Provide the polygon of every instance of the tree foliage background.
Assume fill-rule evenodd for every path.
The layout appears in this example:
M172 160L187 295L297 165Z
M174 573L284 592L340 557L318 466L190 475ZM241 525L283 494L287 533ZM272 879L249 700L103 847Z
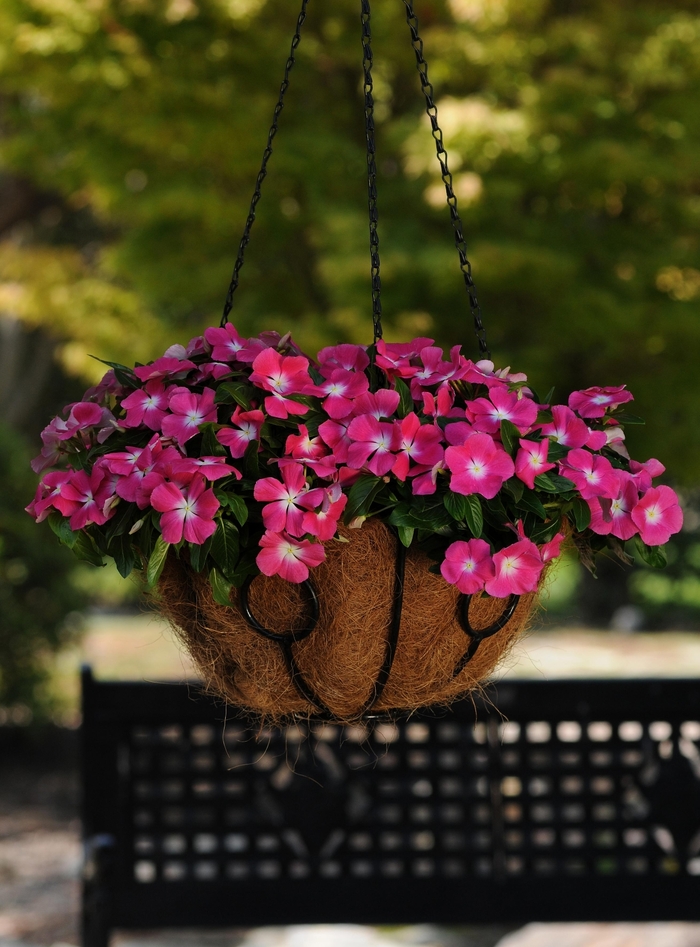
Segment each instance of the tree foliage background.
M627 382L648 425L633 432L633 453L663 458L673 482L690 487L700 479L700 390L696 380L700 347L700 0L416 0L491 348L498 363L526 371L539 391L555 385L561 399L573 388ZM89 354L127 362L149 359L218 320L298 12L293 0L3 0L0 17L0 312L31 327L39 326L67 374L95 378L102 370ZM338 340L369 341L371 330L358 0L312 0L232 318L242 331L290 330L307 351ZM383 297L387 338L427 335L477 354L401 0L374 0L373 20ZM689 580L700 603L700 579L691 568Z

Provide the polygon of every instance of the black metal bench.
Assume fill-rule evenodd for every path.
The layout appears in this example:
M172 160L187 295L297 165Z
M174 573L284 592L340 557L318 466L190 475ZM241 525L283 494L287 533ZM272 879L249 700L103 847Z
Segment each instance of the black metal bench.
M247 729L233 711L201 695L195 685L96 682L87 669L83 675L83 810L86 857L84 892L84 945L105 946L111 929L309 923L476 923L579 920L700 920L700 687L696 680L505 682L489 691L488 700L462 701L448 712L416 714L405 721L344 728L322 723L279 731Z

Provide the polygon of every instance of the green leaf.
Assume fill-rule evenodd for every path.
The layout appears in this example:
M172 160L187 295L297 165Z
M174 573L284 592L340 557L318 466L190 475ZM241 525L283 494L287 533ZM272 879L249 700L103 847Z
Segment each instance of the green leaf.
M565 494L576 490L575 484L567 478L551 473L546 473L535 476L535 484L537 488L545 492L556 494Z
M549 443L547 456L549 461L558 461L567 455L570 449L556 441L550 439Z
M646 421L642 418L631 414L623 413L619 414L615 413L611 415L615 421L625 425L645 425Z
M551 405L555 390L553 386L548 392L543 401L542 404Z
M571 512L573 515L576 527L579 532L583 532L590 524L591 518L591 513L590 508L587 502L578 497L571 502Z
M201 456L226 456L226 448L216 438L216 433L218 426L210 422L201 426L202 437Z
M468 506L467 497L461 494L455 493L450 490L443 496L443 502L445 507L452 518L458 522L462 522L466 521Z
M162 535L159 535L149 559L146 574L147 588L152 589L156 584L162 573L168 553L170 545L163 540Z
M398 526L397 529L399 539L406 548L410 547L414 536L415 529L411 527Z
M76 540L72 547L73 552L79 559L89 562L94 565L100 567L105 565L103 558L96 547L94 541L87 533L81 531L77 533Z
M254 395L254 390L251 386L241 383L231 382L227 382L219 385L215 398L215 403L229 403L234 402L246 411L251 410L251 399Z
M653 547L646 544L642 541L640 535L635 535L635 545L638 553L642 560L650 566L654 568L664 568L667 564L667 556L665 546L659 546Z
M114 560L118 571L123 578L127 578L131 573L136 563L136 556L130 539L128 535L120 534L113 539L109 547L109 554Z
M503 484L504 489L512 496L516 503L521 499L524 491L524 483L518 477L512 477Z
M239 557L239 538L238 531L234 524L227 520L222 518L219 522L216 532L212 537L211 554L223 574L227 577L235 572L235 568Z
M214 601L218 604L230 607L231 603L230 597L232 586L221 574L218 570L214 568L209 572L209 579L212 589Z
M500 426L500 433L504 448L508 454L513 455L516 451L519 445L520 433L515 425L507 419L502 419Z
M395 390L400 394L400 401L397 411L399 418L404 418L414 410L414 403L409 388L400 378L396 378L395 383Z
M536 544L542 544L550 541L561 530L561 516L558 514L545 523L537 524L528 534L529 538Z
M518 510L526 510L532 512L537 515L540 519L547 520L547 513L543 505L534 492L528 489L523 491L523 495L516 505Z
M369 512L372 501L383 485L383 479L372 475L362 475L350 489L344 516L345 521L348 522L358 516L366 516Z
M91 355L90 357L101 363L106 365L113 369L116 379L122 385L134 389L142 387L142 383L135 375L132 369L119 363L107 361Z
M207 558L212 546L213 537L211 536L202 544L188 543L190 565L197 572L202 572L205 567Z
M483 512L479 498L475 494L465 497L467 504L467 508L465 518L468 526L472 534L475 538L479 538L482 534L483 528Z
M235 494L227 493L217 494L216 494L222 504L227 506L232 512L237 521L241 526L245 525L248 518L249 512L248 508L243 498Z
M251 441L246 450L244 455L243 462L245 476L249 479L256 480L260 479L259 449L260 445L259 441Z
M65 518L58 512L52 512L48 518L48 522L52 530L58 538L60 542L70 548L74 548L79 534L70 530L69 520Z

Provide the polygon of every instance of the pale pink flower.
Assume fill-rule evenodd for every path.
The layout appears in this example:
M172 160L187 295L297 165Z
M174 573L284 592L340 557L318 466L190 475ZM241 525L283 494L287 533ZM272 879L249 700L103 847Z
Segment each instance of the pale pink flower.
M339 368L355 372L362 372L369 366L369 358L363 346L346 343L324 348L317 354L321 373L324 377L328 377L334 369Z
M316 391L308 372L308 360L301 356L283 356L274 349L268 348L256 356L253 362L253 371L250 377L251 382L264 390L273 393L264 400L266 412L274 418L286 419L290 414L301 415L308 413L308 407L285 396L304 393Z
M591 512L590 529L601 536L610 534L622 540L628 540L637 533L638 529L631 517L632 511L639 499L638 491L633 479L627 472L617 470L615 474L618 482L618 493L609 503L604 500L605 509L599 498L594 498L588 501Z
M650 546L657 546L665 544L672 535L680 531L683 524L683 515L679 505L677 495L670 487L662 485L648 490L633 509L631 515L633 521L638 528L643 542Z
M161 379L154 379L147 382L143 389L135 390L121 402L122 406L127 412L126 419L120 423L126 428L138 427L142 424L154 431L159 431L168 406L168 395Z
M174 483L168 482L161 484L154 489L151 495L151 504L154 509L162 513L160 524L164 542L170 544L179 543L181 539L201 546L218 528L213 518L220 506L212 489L207 489L205 478L198 474L186 485L179 486Z
M263 574L269 576L279 574L281 578L296 584L306 581L309 575L309 567L315 567L325 560L325 551L323 546L319 543L295 539L283 532L273 532L268 530L261 539L259 544L262 548L256 559L257 565Z
M171 413L162 419L162 432L165 436L173 439L182 447L189 439L198 434L201 426L206 423L217 423L217 407L215 403L215 391L210 388L204 388L202 394L198 395L186 388L179 387L170 389L169 409Z
M329 488L322 491L323 497L320 508L304 513L302 524L304 532L313 535L322 542L329 540L335 535L338 521L347 503L347 498L339 484L334 484Z
M267 530L276 533L287 532L295 536L301 536L304 532L302 523L304 511L302 507L304 497L310 490L304 474L304 468L299 464L295 463L282 466L280 470L283 482L271 477L257 480L254 487L254 499L267 503L262 510L263 522Z
M515 459L515 475L526 484L531 490L535 488L535 477L555 467L555 464L547 461L549 443L547 439L537 442L524 439L519 439L520 446Z
M504 482L514 475L515 468L512 460L502 447L496 443L492 437L485 433L476 433L469 436L461 447L448 447L445 454L446 465L452 474L450 488L453 492L465 495L478 494L488 499L493 498L500 490Z
M368 391L369 382L364 373L356 373L337 367L318 387L317 396L324 398L322 406L331 419L337 420L342 419L350 415L353 409L353 400Z
M184 358L184 349L182 350L183 358L165 355L153 362L143 366L137 366L134 370L134 374L143 382L158 378L184 378L190 370L196 367L194 363Z
M607 409L613 410L622 404L634 400L633 396L630 392L625 390L625 385L614 387L593 387L580 391L573 392L568 399L569 407L578 413L581 418L594 418L603 417Z
M630 469L636 485L640 493L646 493L652 486L652 480L665 472L665 466L655 458L652 458L647 461L642 463L632 460L630 462Z
M231 362L252 363L257 355L268 347L261 339L249 339L242 337L231 323L226 323L225 327L217 328L211 327L205 330L205 339L212 348L212 359L216 361Z
M451 544L445 552L445 558L441 564L440 569L442 575L447 582L454 585L464 594L471 595L484 590L486 582L491 580L494 575L494 567L488 543L480 539L472 539L468 541L458 541Z
M395 459L393 451L399 448L400 429L397 423L380 422L370 415L353 418L348 428L348 435L352 442L348 450L347 465L352 468L359 469L365 466L378 477L388 473L394 464Z
M569 452L559 465L559 473L573 482L582 498L588 500L594 497L602 497L612 499L618 494L619 485L615 470L607 459L601 456L593 454L584 449L574 449Z
M237 459L243 457L250 443L259 440L262 426L264 422L264 413L259 410L244 411L237 405L231 419L232 428L224 427L217 432L216 438L220 443L229 448L232 458Z
M580 448L585 446L590 436L589 427L568 408L562 405L556 405L552 407L553 422L542 425L541 430L542 434L554 440L564 446L572 448Z
M392 472L399 480L404 481L409 474L410 463L419 464L425 467L432 467L442 461L444 456L444 449L442 445L442 433L438 427L432 424L421 425L420 420L414 412L410 412L406 417L397 423L400 429L397 447L396 459L392 468Z
M89 523L104 525L110 517L104 510L105 505L113 494L106 469L95 466L90 476L84 469L71 474L70 482L62 488L62 495L65 500L74 502L76 506L70 517L70 528L74 531L82 529Z
M480 398L467 403L467 416L472 423L475 430L492 434L498 431L503 420L508 420L516 426L521 434L527 434L537 418L538 408L534 401L526 397L519 397L517 392L512 392L503 387L492 387L489 392L489 398Z
M391 418L397 410L400 400L400 396L398 392L392 389L379 389L376 393L367 392L355 399L353 406L353 415L358 416L369 415L378 420Z
M498 552L493 556L494 577L486 582L486 591L493 597L504 598L512 594L522 595L536 590L544 564L536 545L530 539L523 539Z

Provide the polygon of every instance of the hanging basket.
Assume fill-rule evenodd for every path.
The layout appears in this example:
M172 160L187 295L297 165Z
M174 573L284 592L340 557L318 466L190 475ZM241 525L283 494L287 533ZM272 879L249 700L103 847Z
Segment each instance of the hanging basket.
M416 548L404 549L387 526L375 519L359 529L338 529L345 542L333 541L326 546L326 561L313 571L312 590L274 577L258 576L244 590L232 592L232 607L215 603L207 576L197 574L182 560L170 556L158 586L159 609L177 631L211 690L229 702L275 721L290 715L322 714L341 720L354 720L366 713L446 703L485 682L525 628L536 602L536 593L504 599L461 595L457 589L429 570L431 560ZM246 606L254 621L246 619Z

